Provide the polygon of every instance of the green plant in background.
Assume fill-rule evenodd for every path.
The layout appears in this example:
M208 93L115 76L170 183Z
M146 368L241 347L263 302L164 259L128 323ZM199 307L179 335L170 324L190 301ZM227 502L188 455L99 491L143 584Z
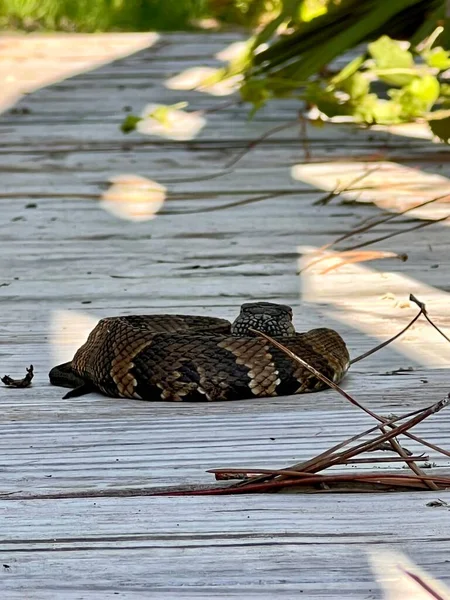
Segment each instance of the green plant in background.
M189 28L191 20L207 16L208 10L208 0L1 0L0 5L0 27L6 28L32 29L95 32L102 31L145 31L157 29L164 30Z
M446 142L450 136L450 94L449 84L442 83L440 76L442 72L450 68L450 53L441 46L434 46L437 37L443 28L437 30L428 40L417 49L407 48L405 44L384 36L369 44L366 53L354 59L335 75L318 79L308 84L302 97L309 105L316 106L326 117L347 116L357 123L386 125L421 120L427 121L435 134Z
M444 0L343 0L338 3L330 1L322 9L316 5L316 12L306 20L305 13L307 1L285 0L279 14L251 39L251 46L247 53L240 92L243 100L253 104L252 114L272 98L294 96L305 102L307 107L316 106L325 117L345 116L358 123L371 124L389 124L409 122L419 119L427 120L433 132L446 142L450 136L450 113L446 110L450 103L450 88L442 77L443 72L450 68L448 45ZM364 42L368 43L363 53L337 72L333 66L333 60ZM236 75L235 69L229 68L229 75ZM438 36L441 44L436 46Z

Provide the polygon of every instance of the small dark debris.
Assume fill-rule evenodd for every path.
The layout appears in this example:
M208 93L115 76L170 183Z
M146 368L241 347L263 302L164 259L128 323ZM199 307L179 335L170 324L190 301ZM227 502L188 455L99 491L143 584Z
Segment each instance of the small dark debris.
M50 475L45 475L46 478L51 478L52 477L51 473Z
M26 218L23 216L16 216L11 219L11 222L26 221Z
M53 217L49 220L53 222L57 220L57 217Z
M33 209L38 207L39 206L35 203L29 203L25 205L25 208L28 209Z
M401 368L391 371L386 372L385 375L397 375L405 373L409 373L414 371L414 368L410 366L410 367L405 368Z
M10 565L6 564L4 564L2 565L5 570L9 570L11 569Z
M23 115L30 114L32 110L27 107L15 107L10 110L10 114L21 115Z
M82 303L80 304L90 304L93 302L89 300L85 300L80 302Z
M434 264L429 268L434 269L435 269L439 268L439 264Z
M1 287L6 287L10 285L10 283L9 283L3 282L5 283L1 283L0 286Z
M339 202L339 205L346 206L354 206L358 204L358 201L353 199L344 199Z
M428 383L428 380L426 379L421 379L420 381L423 383Z
M428 502L426 505L428 507L447 507L449 506L448 503L440 499L439 499Z
M19 277L14 277L14 280L19 280Z
M30 367L26 369L28 374L22 379L16 380L11 378L9 375L5 375L1 380L6 386L16 388L24 388L29 387L34 376L34 372L33 365L30 365Z
M132 107L128 105L127 105L123 107L123 111L126 112L130 112L132 111Z
M271 442L272 441L275 441L277 439L273 437L270 437Z

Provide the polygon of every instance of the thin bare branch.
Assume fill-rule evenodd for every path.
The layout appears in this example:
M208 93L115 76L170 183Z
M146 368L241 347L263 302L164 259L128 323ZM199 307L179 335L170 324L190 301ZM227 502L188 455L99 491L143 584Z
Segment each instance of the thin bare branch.
M250 151L269 137L274 134L278 132L298 124L299 122L298 118L272 128L266 132L256 139L251 141L240 153L229 161L224 167L225 170L229 169L233 167Z
M431 490L435 490L439 489L437 485L432 481L425 480L426 475L414 461L409 460L405 460L405 462L414 473L420 477ZM399 455L402 459L406 459L407 457L400 445L394 437L389 442L392 446L392 447ZM384 432L387 429L382 428Z
M450 342L450 338L430 319L426 310L424 310L423 313L428 322L449 342ZM416 304L420 307L425 306L422 302L417 299L413 294L410 294L410 300Z
M406 332L419 318L422 314L426 314L421 307L419 313L399 332L387 340L378 345L370 350L355 358L350 361L351 365L364 359L385 347L394 341Z
M343 251L348 251L357 249L394 237L430 226L431 225L445 221L449 219L449 215L435 220L429 220L418 224L412 227L399 231L393 232L389 234L368 240L347 248L344 248Z
M380 169L381 167L377 166L364 172L356 177L347 184L341 188L339 179L334 189L325 196L313 202L313 205L326 205L335 197L337 197L343 193L350 191L353 191L353 186Z

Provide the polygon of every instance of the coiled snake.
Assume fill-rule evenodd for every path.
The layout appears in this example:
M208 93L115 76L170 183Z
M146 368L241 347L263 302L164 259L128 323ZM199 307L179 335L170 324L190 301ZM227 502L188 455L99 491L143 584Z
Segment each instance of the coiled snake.
M320 328L297 334L292 323L292 309L288 306L264 302L242 304L240 315L232 324L224 319L186 315L152 315L103 318L90 334L87 341L76 353L72 361L52 368L49 375L52 384L75 389L64 397L78 396L93 391L98 391L108 396L149 400L227 400L286 395L317 391L328 387L309 371L288 357L280 350L248 329L253 328L274 337L324 375L337 383L344 377L349 365L349 356L345 343L338 333L331 329Z

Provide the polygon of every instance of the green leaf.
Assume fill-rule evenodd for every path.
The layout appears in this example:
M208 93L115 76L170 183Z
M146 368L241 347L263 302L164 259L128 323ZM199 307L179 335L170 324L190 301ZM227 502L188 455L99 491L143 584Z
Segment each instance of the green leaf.
M253 44L254 49L261 45L269 40L276 31L279 26L285 21L285 14L281 13L266 25L254 39Z
M305 100L310 104L314 105L323 113L330 118L336 116L346 115L351 113L352 109L347 103L341 101L335 94L333 90L325 89L318 83L311 83L307 88L305 92Z
M409 83L415 75L414 71L415 67L413 56L409 51L402 48L398 41L393 40L387 36L382 36L375 42L368 44L368 50L375 62L376 69L383 71L377 73L381 80L391 85L402 86ZM410 75L408 73L409 68L413 70ZM396 70L396 72L388 71L392 69Z
M440 91L440 86L438 80L433 75L425 75L424 77L414 79L411 83L400 90L389 90L388 93L393 100L401 106L401 116L406 120L420 117L430 110L438 98Z
M426 115L431 131L443 141L443 142L448 143L450 142L450 110L439 110L434 112L433 112Z
M352 101L356 101L360 98L366 95L369 91L370 83L367 77L363 73L355 72L352 76L347 78L342 84L339 89L347 93Z
M369 124L389 124L401 122L401 107L394 102L378 98L375 94L369 94L360 101L355 107L354 112L355 120Z
M430 51L438 37L444 32L444 27L440 26L439 26L433 30L427 38L423 41L421 45L423 49L421 53L427 53Z
M442 119L434 119L429 121L429 125L432 132L444 142L448 144L450 141L450 116Z
M172 111L186 108L189 104L186 102L180 102L173 105L161 105L156 108L150 113L146 116L154 119L158 121L163 125L168 125L169 123L170 115Z
M250 115L250 118L270 99L271 95L264 80L246 80L241 86L240 91L241 97L244 102L249 102L253 104L253 108Z
M330 80L330 84L336 86L350 77L359 69L365 60L365 56L363 55L357 57L351 61L336 75Z
M279 14L275 17L253 38L252 49L256 49L262 44L266 42L275 34L277 30L284 22L289 21L294 17L298 6L299 0L284 0L282 4L282 9Z
M134 115L127 115L123 122L121 123L120 128L123 133L127 134L135 130L136 128L137 123L142 120L141 118Z
M437 47L427 52L422 54L425 61L430 67L439 69L441 71L450 68L450 53L441 47Z
M446 98L450 98L450 84L441 83L440 88L440 94L441 96Z
M227 68L227 76L234 75L240 73L249 68L251 64L252 60L252 51L257 48L253 46L254 41L251 37L242 49L234 58L229 61Z
M215 72L208 75L203 78L198 86L205 87L210 87L224 80L233 74L228 72L228 68L223 67L215 70Z
M299 16L301 21L307 22L312 20L317 17L327 13L327 9L326 2L319 2L316 0L303 0L300 5L299 10Z
M374 122L380 124L389 124L398 123L402 121L401 114L401 108L395 102L379 99L374 104L372 114Z

